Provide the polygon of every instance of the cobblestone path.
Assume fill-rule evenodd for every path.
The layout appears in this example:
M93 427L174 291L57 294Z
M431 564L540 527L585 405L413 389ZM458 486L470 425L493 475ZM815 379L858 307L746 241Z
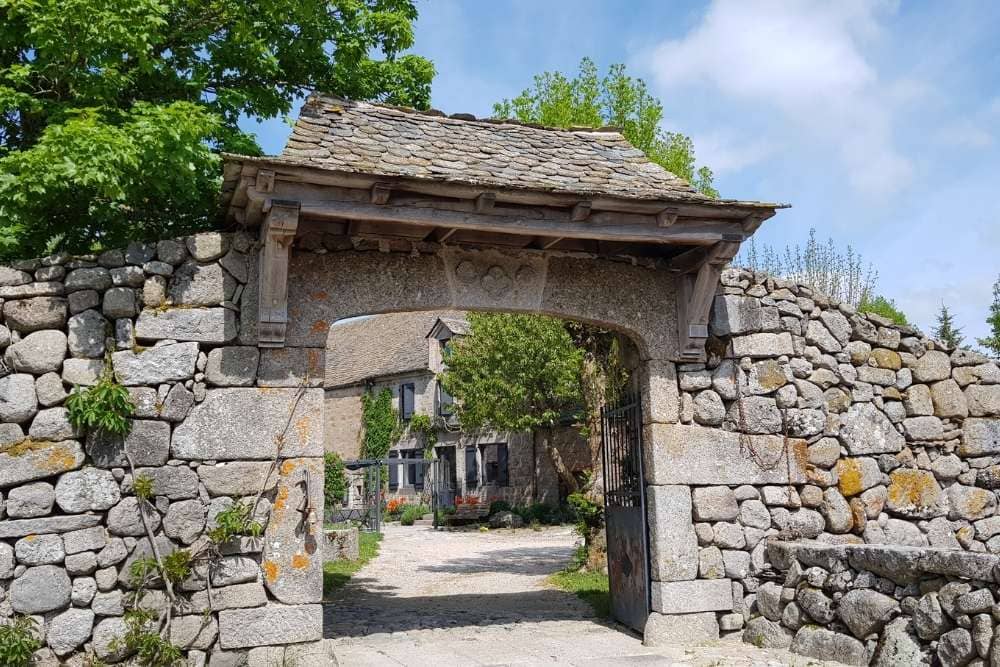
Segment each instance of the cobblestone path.
M380 555L359 572L325 607L325 632L341 667L391 666L440 667L455 665L737 665L748 666L817 664L781 651L763 651L732 641L720 641L708 646L645 648L638 636L594 618L591 608L574 596L545 586L545 577L565 566L572 554L577 540L569 528L554 528L541 531L436 532L428 527L387 526Z

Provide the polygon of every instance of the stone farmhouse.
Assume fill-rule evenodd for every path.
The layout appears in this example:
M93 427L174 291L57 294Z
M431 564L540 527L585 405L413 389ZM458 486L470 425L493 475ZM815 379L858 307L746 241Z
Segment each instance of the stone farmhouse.
M335 452L348 461L361 458L360 444L363 434L361 395L391 390L398 415L405 426L415 414L428 415L435 427L436 441L432 457L443 460L442 503L449 506L456 497L477 496L485 507L497 499L517 505L539 503L557 505L567 497L550 457L532 432L510 432L482 429L471 432L462 430L454 414L454 402L437 378L444 369L444 347L455 337L467 334L469 325L461 311L390 313L333 325L328 339L325 396L326 415L325 450ZM417 465L389 466L389 497L426 498L431 487L431 470ZM555 437L560 455L570 472L580 474L592 468L587 445L575 427L567 426L556 429ZM407 430L391 451L389 458L424 459L425 441Z

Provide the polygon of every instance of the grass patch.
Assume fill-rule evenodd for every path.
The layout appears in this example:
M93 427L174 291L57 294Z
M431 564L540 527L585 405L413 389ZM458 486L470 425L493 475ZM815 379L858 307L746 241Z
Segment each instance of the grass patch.
M324 564L324 599L328 599L336 590L345 585L358 570L379 553L379 544L382 538L382 534L367 532L359 532L359 558L355 560L347 560L329 561Z
M580 568L585 558L582 546L569 567L548 577L547 582L557 588L574 594L581 599L591 605L597 617L604 619L610 617L611 611L608 576L600 572L587 571Z

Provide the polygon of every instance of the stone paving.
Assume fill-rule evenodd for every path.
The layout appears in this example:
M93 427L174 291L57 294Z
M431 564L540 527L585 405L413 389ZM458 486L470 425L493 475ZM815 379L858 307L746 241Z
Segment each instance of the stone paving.
M766 666L819 664L781 650L761 650L731 639L698 646L643 647L641 639L620 626L596 620L590 607L576 597L545 585L546 576L566 566L576 545L576 537L569 528L553 528L540 531L436 532L428 527L387 526L380 555L359 572L324 608L325 634L341 666L552 665L711 665Z

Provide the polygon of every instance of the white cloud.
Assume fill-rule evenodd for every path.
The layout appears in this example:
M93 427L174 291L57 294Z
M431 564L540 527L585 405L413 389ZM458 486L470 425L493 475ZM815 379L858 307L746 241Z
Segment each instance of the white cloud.
M734 130L716 130L705 134L696 134L692 137L696 152L698 163L710 165L715 174L737 171L764 161L776 152L777 147L772 141L762 138L747 139Z
M987 148L993 145L994 141L993 135L983 128L969 121L963 121L940 129L938 136L939 141L956 147L976 149Z
M752 104L752 111L777 112L772 124L775 135L788 136L790 129L802 133L801 141L839 157L852 185L862 193L884 195L906 186L912 175L912 162L893 145L893 112L899 104L918 98L925 91L916 80L897 85L881 81L873 64L865 56L864 47L881 35L880 18L895 6L868 2L821 3L804 0L714 0L698 25L680 39L664 41L645 54L645 64L652 70L654 82L666 89L688 86L712 88L731 100Z

